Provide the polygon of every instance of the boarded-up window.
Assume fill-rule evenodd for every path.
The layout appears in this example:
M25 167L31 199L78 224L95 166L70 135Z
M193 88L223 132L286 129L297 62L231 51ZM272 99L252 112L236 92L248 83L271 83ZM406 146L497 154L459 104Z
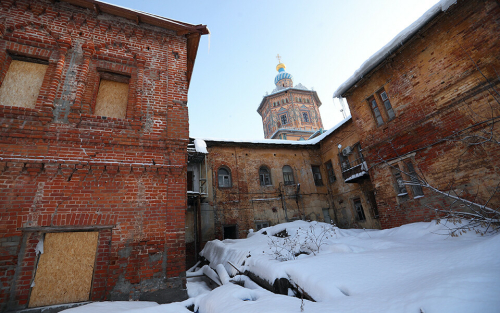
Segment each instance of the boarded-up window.
M16 60L12 60L3 82L0 88L0 104L3 105L30 108L35 108L36 102L48 65Z
M101 79L100 82L99 89L96 101L94 114L100 116L119 118L125 118L127 109L129 85L128 83L105 79Z
M30 298L29 307L34 307L75 302L88 301L90 293L98 239L98 232L67 232L63 233L49 233L45 235L44 244L44 252L40 257Z

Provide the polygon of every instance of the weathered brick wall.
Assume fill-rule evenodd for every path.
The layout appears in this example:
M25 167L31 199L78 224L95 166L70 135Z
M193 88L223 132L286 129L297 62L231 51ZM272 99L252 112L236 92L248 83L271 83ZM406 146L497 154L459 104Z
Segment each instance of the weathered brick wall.
M277 129L284 128L289 128L305 130L318 130L323 127L318 105L319 105L316 101L312 91L297 91L292 89L285 92L281 92L275 95L269 95L263 107L259 111L259 115L261 113L264 130L265 138L271 138ZM301 110L304 106L309 114L309 122L306 122L302 119ZM285 125L281 125L280 117L279 116L285 113L286 112L289 123ZM305 134L302 137L306 140L310 135ZM283 99L287 99L289 103L281 103ZM301 98L301 102L297 102L297 98ZM297 139L287 138L289 140L298 140L298 136ZM305 98L309 99L308 103L306 102ZM274 102L278 102L276 106L274 106ZM268 130L267 125L271 125Z
M349 120L325 138L321 140L321 154L323 166L326 172L325 162L331 161L336 179L332 184L328 180L328 176L325 177L325 183L328 187L331 204L331 216L335 221L339 227L348 228L380 228L380 224L378 220L376 206L371 195L373 192L373 187L368 175L358 182L354 183L346 183L342 173L341 163L339 159L339 153L341 153L341 149L354 145L359 142L359 138L357 130L352 121L353 120ZM362 220L358 219L354 205L353 199L360 199L362 204L366 219ZM339 150L339 144L342 146Z
M500 14L499 1L471 0L459 2L433 20L407 43L376 69L346 93L354 122L360 133L361 141L371 168L370 174L376 190L378 207L381 214L382 227L392 227L411 222L428 220L436 216L435 208L442 209L450 206L451 200L424 187L424 197L416 198L409 186L409 200L404 200L396 195L394 178L391 173L391 166L411 161L417 171L433 186L443 191L450 191L468 199L484 204L490 195L494 194L489 204L495 206L500 200L494 189L498 182L499 146L490 142L481 143L480 137L466 137L470 135L479 135L486 139L497 132L500 109L498 99L499 81L498 77L500 45L498 39L500 27L497 21ZM397 118L389 122L381 101L379 103L385 123L378 127L367 99L382 89L387 92Z
M188 130L186 38L168 30L144 24L138 25L122 18L76 7L62 1L1 1L0 14L0 85L4 78L14 54L48 61L49 65L34 109L14 107L0 103L0 280L0 310L24 308L29 300L30 286L35 273L35 247L39 237L48 228L91 228L100 232L98 250L91 294L91 300L118 299L144 299L166 289L181 299L184 295L182 277L185 265L184 229ZM93 116L99 69L130 76L126 119Z
M223 239L223 225L237 225L238 238L246 238L249 229L255 229L255 221L267 221L273 225L285 221L285 206L289 220L302 218L323 221L322 208L329 208L328 196L324 172L322 169L323 186L315 186L311 168L311 165L321 165L321 158L318 146L305 147L285 147L278 145L221 144L208 142L208 159L211 188L207 199L214 213L215 235L216 239ZM228 188L222 188L218 187L217 170L223 166L231 170L232 186ZM264 165L271 170L271 186L261 186L259 179L259 168ZM292 168L294 176L294 185L284 186L284 182L282 169L286 164ZM295 196L298 182L300 185L298 207Z

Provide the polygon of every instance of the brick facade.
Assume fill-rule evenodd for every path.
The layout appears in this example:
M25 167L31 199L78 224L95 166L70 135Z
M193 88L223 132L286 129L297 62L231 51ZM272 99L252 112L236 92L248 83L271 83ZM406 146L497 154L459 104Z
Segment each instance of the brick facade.
M178 300L186 296L184 284L185 259L184 230L188 127L187 96L190 74L196 53L189 50L191 31L172 30L130 20L103 12L102 8L90 1L80 1L84 7L63 2L18 0L1 2L0 49L0 85L13 59L39 60L48 64L34 109L0 104L0 211L0 310L13 310L27 307L32 283L36 273L35 245L46 232L83 231L98 231L99 235L90 300L123 300L154 299L158 301ZM93 115L100 77L103 72L127 77L129 85L125 119ZM195 49L200 33L195 32Z
M359 159L357 152L349 153L352 166L343 167L338 146L355 146L360 140L351 119L347 119L316 142L305 142L275 143L272 139L261 142L239 142L207 140L207 155L194 162L195 156L191 155L191 162L188 169L194 173L191 177L200 182L193 182L193 193L188 194L189 200L186 223L188 266L193 265L198 252L203 248L203 244L210 240L230 238L246 238L249 230L300 219L330 222L345 228L380 228L377 208L374 199L374 191L368 173L358 175L364 168L364 164L353 162ZM270 180L263 185L260 175L260 168L267 168ZM285 180L285 167L289 167L293 176L293 181ZM313 167L318 168L321 179L314 178ZM221 182L220 175L227 175L230 179ZM333 165L329 170L327 164Z
M382 228L387 228L418 221L427 221L439 215L434 209L463 209L465 205L429 188L423 188L423 196L411 186L407 186L407 192L398 196L394 171L397 166L403 179L410 180L407 164L411 163L417 173L437 190L475 202L495 207L500 203L499 193L495 191L499 176L498 165L500 146L489 138L496 138L500 109L498 93L500 82L498 77L500 45L498 40L500 8L498 1L460 0L446 11L438 14L407 42L343 94L347 98L354 122L357 127L375 189ZM384 105L381 93L385 91L395 116L391 119L391 113ZM377 123L377 114L372 108L371 102L374 98L377 103L382 124Z

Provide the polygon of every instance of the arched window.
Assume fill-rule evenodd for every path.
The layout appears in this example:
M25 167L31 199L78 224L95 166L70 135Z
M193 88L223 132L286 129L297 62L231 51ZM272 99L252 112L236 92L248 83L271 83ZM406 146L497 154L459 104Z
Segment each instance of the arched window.
M283 172L284 184L287 185L292 185L294 184L294 180L293 171L291 167L287 165L286 164L283 168Z
M268 168L264 166L263 166L259 169L259 173L260 185L263 186L267 186L272 185L271 180L270 172Z
M222 167L218 169L218 181L219 187L231 187L231 175L229 169Z

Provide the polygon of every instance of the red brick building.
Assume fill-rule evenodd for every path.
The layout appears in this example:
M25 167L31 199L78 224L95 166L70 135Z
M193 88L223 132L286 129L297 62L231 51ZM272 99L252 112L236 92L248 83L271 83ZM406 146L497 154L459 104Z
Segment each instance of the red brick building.
M492 208L498 212L500 197L497 187L500 182L500 148L499 144L500 94L499 68L500 3L492 0L458 0L456 4L452 1L442 1L432 8L408 30L404 31L379 53L367 61L362 68L336 91L334 97L347 97L354 123L357 128L376 194L381 226L387 228L418 221L427 221L450 210L474 213L482 210L487 215L493 213L484 207Z
M380 228L374 192L361 150L357 130L351 119L347 118L336 126L312 140L302 141L264 139L251 141L243 140L224 140L206 139L207 153L196 152L194 148L190 149L188 171L188 207L186 214L186 229L187 261L189 265L194 265L197 254L206 242L215 239L223 239L246 238L250 229L256 230L276 224L300 219L322 221L335 224L344 228Z
M29 1L1 1L0 15L0 301L2 311L89 300L124 300L153 299L160 302L178 300L186 296L184 285L185 257L184 232L188 128L187 94L200 36L209 33L206 28L130 10L91 0Z
M286 65L280 62L276 68L278 72L274 80L276 88L271 93L264 96L257 110L262 119L264 135L266 139L279 139L301 141L322 133L323 127L319 108L322 104L318 96L316 91L308 89L300 83L293 87L293 76L285 71Z

